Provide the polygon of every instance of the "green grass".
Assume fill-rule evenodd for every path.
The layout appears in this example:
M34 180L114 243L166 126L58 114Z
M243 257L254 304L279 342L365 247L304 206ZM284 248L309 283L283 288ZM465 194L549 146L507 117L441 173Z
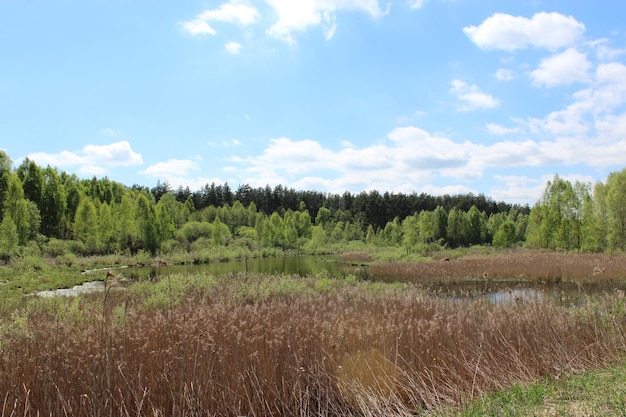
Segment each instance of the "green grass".
M518 417L534 416L539 417L556 416L565 417L596 416L608 417L617 416L626 416L626 364L603 369L599 369L559 380L547 380L531 384L517 384L505 391L487 395L475 401L468 404L459 411L442 410L432 413L433 416L479 417L494 416L505 416Z

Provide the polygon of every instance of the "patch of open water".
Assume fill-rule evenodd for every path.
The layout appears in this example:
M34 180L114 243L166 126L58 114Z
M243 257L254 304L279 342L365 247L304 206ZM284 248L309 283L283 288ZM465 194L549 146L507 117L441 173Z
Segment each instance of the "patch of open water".
M473 302L479 300L500 304L545 300L564 305L579 305L586 302L591 297L597 297L619 292L623 295L626 291L626 282L567 283L539 283L516 280L505 280L499 281L483 280L470 282L428 282L422 284L432 295L460 302ZM177 273L203 273L218 275L244 272L308 276L324 273L334 277L343 277L355 272L360 267L340 262L333 256L294 256L281 258L263 258L195 265L188 265L132 267L117 270L112 268L116 274L131 281L145 280ZM38 292L39 296L73 296L106 290L104 278L109 268L104 268L85 272L94 276L102 275L102 280L89 281L71 288Z

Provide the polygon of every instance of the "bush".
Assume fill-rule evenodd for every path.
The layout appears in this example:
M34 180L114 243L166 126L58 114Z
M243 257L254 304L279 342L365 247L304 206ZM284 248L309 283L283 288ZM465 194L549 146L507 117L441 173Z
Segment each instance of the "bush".
M44 254L53 257L55 257L66 254L67 250L66 242L55 238L51 238L48 242L44 244L43 249Z

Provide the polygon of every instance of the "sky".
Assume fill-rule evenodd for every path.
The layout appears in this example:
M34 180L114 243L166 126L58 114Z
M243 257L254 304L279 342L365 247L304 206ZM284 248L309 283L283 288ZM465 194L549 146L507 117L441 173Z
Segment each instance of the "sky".
M156 186L158 182L197 190L210 183L258 187L277 186L334 193L370 191L440 195L473 193L514 204L535 204L555 174L568 180L594 184L626 166L626 18L626 2L613 0L178 0L0 0L0 146L18 167L25 158L86 178L103 177L129 185Z

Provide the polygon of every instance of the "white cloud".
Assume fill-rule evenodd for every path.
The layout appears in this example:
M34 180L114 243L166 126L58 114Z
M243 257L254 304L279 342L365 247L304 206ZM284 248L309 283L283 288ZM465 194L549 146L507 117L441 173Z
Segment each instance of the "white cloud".
M592 66L591 62L587 60L587 55L573 48L569 48L563 52L547 58L541 61L539 68L531 72L530 76L533 82L533 84L548 87L571 84L577 82L581 82L585 83L590 81L591 77L589 72Z
M129 142L125 141L121 141L106 145L86 145L80 152L64 151L55 154L43 153L33 153L28 155L28 158L36 162L40 165L49 165L57 167L79 166L78 171L98 172L98 174L104 173L106 167L115 167L141 165L143 162L141 154L137 153L133 151Z
M547 181L552 180L554 177L543 176L540 178L533 178L525 176L508 175L510 176L495 175L494 179L506 186L505 188L495 187L490 190L489 196L493 198L497 201L508 201L521 204L529 202L538 201L544 192Z
M238 54L242 48L244 46L243 45L237 42L229 42L225 44L225 46L226 50L231 54Z
M488 132L494 135L500 135L498 136L505 135L519 133L520 133L521 129L519 127L509 128L506 127L498 124L490 123L486 125Z
M496 79L500 80L501 81L509 81L513 79L514 77L514 72L508 69L499 68L494 75Z
M238 139L234 139L230 141L225 140L219 143L213 142L214 141L207 142L207 145L211 147L221 147L226 148L232 146L238 146L242 145L241 141Z
M205 185L213 182L218 183L224 182L218 178L211 178L192 175L200 170L197 163L191 160L170 159L164 162L159 162L151 165L139 173L163 182L167 182L171 187L175 189L181 186L195 190L199 190Z
M491 16L478 26L471 26L463 28L464 33L481 49L493 49L511 51L526 48L530 46L552 50L573 45L582 35L586 27L571 16L566 16L555 12L549 13L541 12L536 14L530 19L524 17L498 13Z
M155 163L149 166L144 170L140 171L141 174L148 175L158 178L165 178L174 174L180 176L187 176L190 171L198 170L198 167L196 163L190 160L169 159L168 161Z
M597 131L611 139L595 136L552 136L547 139L500 140L487 144L476 141L457 141L441 135L435 135L415 126L398 127L389 132L385 141L361 147L345 141L340 148L333 150L314 140L294 140L283 137L270 140L264 151L256 156L231 158L230 173L236 173L239 183L247 183L254 187L262 187L268 184L282 184L302 189L314 189L340 193L346 190L389 190L399 192L411 192L417 190L436 194L448 190L460 192L476 192L471 187L490 170L501 171L499 179L504 186L495 188L489 192L493 198L523 203L536 201L545 187L545 181L540 177L522 177L507 173L519 169L564 167L582 165L599 169L616 166L621 168L626 149L626 113L618 117L604 118ZM497 134L517 133L521 128L508 128L491 123L488 129Z
M114 137L118 136L118 132L115 130L110 128L106 128L102 130L102 132L103 134L109 137Z
M182 29L192 35L214 35L218 32L208 23L213 22L223 22L237 24L245 26L255 23L260 18L260 14L257 9L239 0L231 0L228 2L224 3L215 9L208 9L200 13L192 20L181 22Z
M496 107L500 102L492 96L483 92L477 85L470 85L463 81L455 78L451 83L450 93L456 96L462 103L459 107L459 111L468 111L480 109L487 109Z
M408 0L408 4L411 9L418 9L422 7L425 4L426 0Z
M590 87L575 92L572 96L572 102L563 109L552 112L542 118L529 118L528 125L534 133L546 133L550 135L581 137L588 134L599 122L604 131L610 131L607 125L612 121L611 117L626 104L626 66L620 63L607 63L598 66L592 79ZM607 141L603 136L597 134L597 140Z
M336 20L336 13L340 11L361 11L367 13L373 18L377 18L386 14L381 9L377 0L301 0L297 1L291 0L265 0L271 6L277 15L277 21L266 31L270 36L290 44L295 44L294 32L303 32L312 27L321 25L327 40L333 37L337 27Z
M217 32L210 26L209 26L207 22L197 18L190 21L183 22L181 23L183 30L192 35L215 35Z

